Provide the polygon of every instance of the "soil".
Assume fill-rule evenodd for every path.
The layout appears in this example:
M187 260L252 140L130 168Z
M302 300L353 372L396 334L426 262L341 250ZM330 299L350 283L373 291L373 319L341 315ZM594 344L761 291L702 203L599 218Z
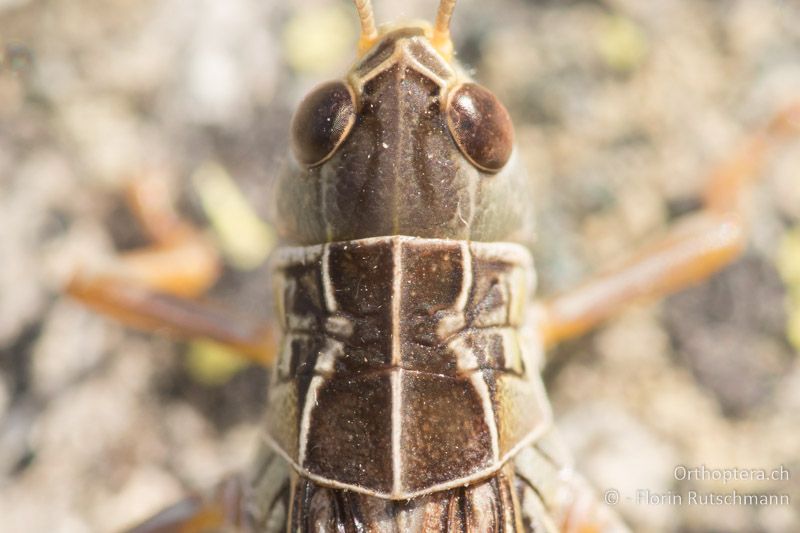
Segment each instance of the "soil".
M209 224L192 175L213 164L228 172L261 218L269 219L269 184L287 154L288 123L297 101L318 82L341 76L353 58L357 29L352 7L345 1L203 0L0 0L0 184L0 530L4 532L107 532L130 525L197 488L209 487L227 471L247 468L258 442L259 419L266 393L267 372L251 366L216 384L191 369L190 346L124 329L65 298L60 290L77 265L98 263L114 251L144 242L121 201L123 184L144 169L158 168L177 197L181 210L203 227ZM603 1L501 0L491 3L466 0L457 5L453 30L460 59L507 104L515 121L516 136L538 195L537 261L543 295L564 290L647 242L697 205L709 170L737 149L737 142L800 93L800 4L783 0L609 0ZM594 332L554 349L545 374L558 423L581 471L600 491L619 490L619 509L637 532L800 532L800 344L790 331L800 329L800 283L777 258L795 257L789 236L800 230L800 141L776 149L749 201L752 242L743 258L708 282L658 303L634 308ZM211 295L256 316L269 317L271 302L264 268L242 269L233 259ZM772 506L692 504L690 492L787 496ZM378 20L431 17L434 2L376 0ZM713 469L785 469L776 480L714 480Z

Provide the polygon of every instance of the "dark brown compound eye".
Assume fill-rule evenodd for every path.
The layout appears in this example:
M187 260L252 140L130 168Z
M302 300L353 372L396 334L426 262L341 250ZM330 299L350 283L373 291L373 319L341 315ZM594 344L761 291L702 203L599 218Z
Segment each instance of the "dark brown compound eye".
M448 124L452 135L463 154L476 166L482 170L490 172L497 172L503 168L511 157L514 141L513 125L509 113L492 92L474 83L464 83L451 92L447 108Z
M309 167L318 165L329 159L345 139L352 128L356 118L354 99L352 93L347 84L341 81L334 81L322 85L313 90L300 104L292 122L291 130L293 149L299 162Z

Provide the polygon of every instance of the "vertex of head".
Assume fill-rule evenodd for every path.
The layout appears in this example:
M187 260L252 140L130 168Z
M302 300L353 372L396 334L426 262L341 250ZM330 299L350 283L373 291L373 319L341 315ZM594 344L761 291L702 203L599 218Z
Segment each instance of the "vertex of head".
M453 45L450 34L450 23L456 0L442 0L437 15L434 25L424 22L417 22L402 25L388 24L376 26L374 14L370 0L354 0L359 15L361 26L361 33L358 46L358 54L361 58L374 46L386 36L404 27L421 29L426 37L442 57L449 62L453 57Z

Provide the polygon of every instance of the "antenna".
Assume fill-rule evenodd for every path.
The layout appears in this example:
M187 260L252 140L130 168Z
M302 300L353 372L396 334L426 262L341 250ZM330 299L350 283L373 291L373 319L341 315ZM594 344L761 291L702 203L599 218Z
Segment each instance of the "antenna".
M378 33L375 21L371 0L354 0L357 11L360 19L361 29L361 35L359 41L359 51L362 55L374 44L378 37Z
M440 4L434 28L433 39L434 46L444 55L449 58L453 56L453 45L450 32L450 24L455 5L457 0L442 0Z

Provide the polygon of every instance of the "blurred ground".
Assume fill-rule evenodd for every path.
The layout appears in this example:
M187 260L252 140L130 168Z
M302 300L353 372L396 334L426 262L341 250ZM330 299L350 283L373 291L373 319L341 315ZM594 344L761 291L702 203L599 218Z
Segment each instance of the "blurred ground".
M76 263L98 261L116 246L131 247L142 239L121 207L120 184L143 168L161 168L186 212L205 225L205 215L191 176L215 163L230 173L261 215L267 217L269 179L281 166L292 108L313 83L340 75L351 60L356 24L348 2L200 1L0 0L0 45L17 59L0 63L0 532L107 532L132 523L194 488L210 485L225 471L245 466L253 453L266 380L260 369L245 369L221 387L198 381L185 367L185 346L126 331L60 297L59 288ZM530 172L541 193L538 258L544 293L570 286L601 266L619 258L696 204L705 169L735 148L738 138L800 92L800 4L783 0L719 0L495 1L464 0L457 8L453 28L462 60L509 105ZM581 469L600 490L620 490L620 507L637 532L795 532L800 530L800 236L800 142L777 152L753 198L753 240L748 256L707 284L655 305L634 310L593 334L557 349L546 375L559 423ZM689 490L790 495L792 505L762 506L655 505L636 501L636 490L685 495ZM245 271L230 267L214 295L252 313L267 316L270 306L263 269ZM676 465L713 468L787 468L790 481L720 483L675 479ZM432 17L434 1L377 2L378 19Z

